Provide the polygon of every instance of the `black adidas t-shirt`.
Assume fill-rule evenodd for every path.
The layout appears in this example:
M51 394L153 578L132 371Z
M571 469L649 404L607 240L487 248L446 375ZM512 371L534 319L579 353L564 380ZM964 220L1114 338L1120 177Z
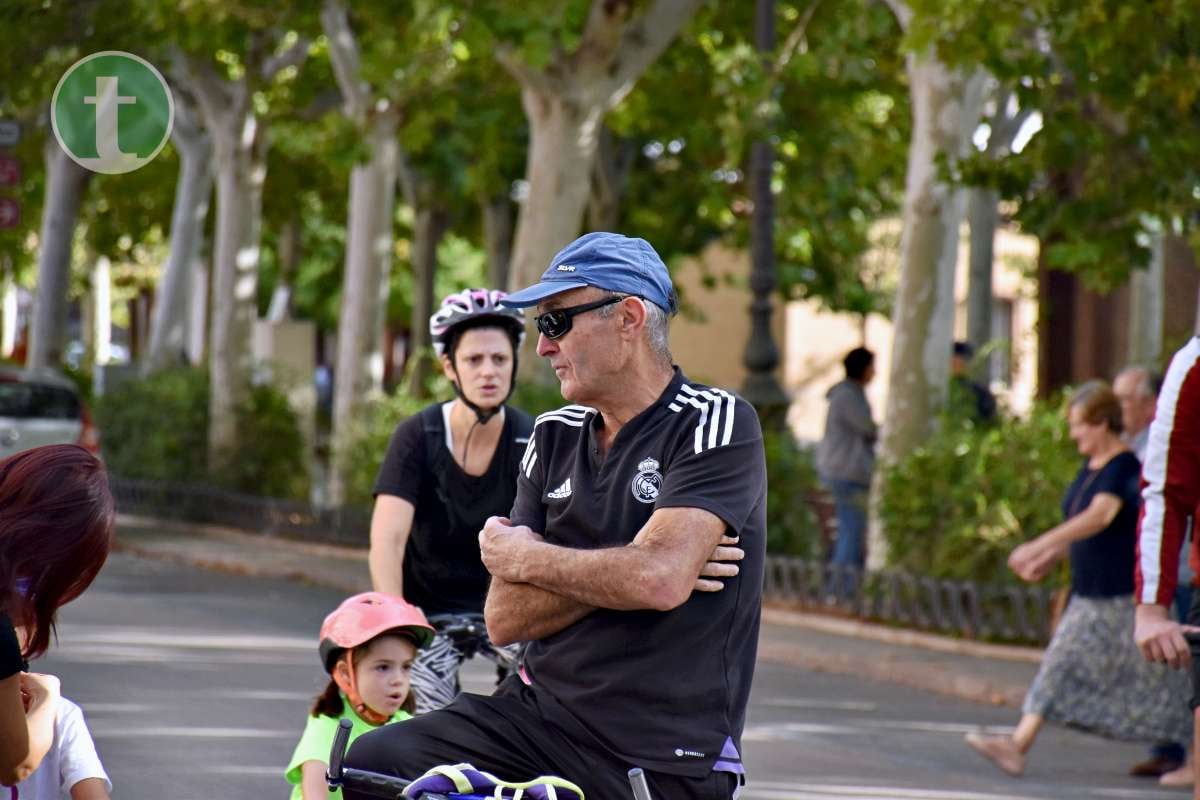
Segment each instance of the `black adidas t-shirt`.
M555 699L544 707L568 712L567 726L581 725L617 757L648 769L698 778L737 760L755 661L761 604L766 532L766 473L761 429L754 408L735 395L689 382L678 370L661 398L622 427L603 461L598 454L593 428L602 421L594 409L572 405L540 416L524 457L512 519L516 525L527 525L551 543L574 548L614 547L629 544L658 507L704 508L724 520L746 553L739 574L717 593L695 593L680 607L670 612L597 610L563 631L529 645L525 664L534 689Z
M488 469L481 476L472 476L463 471L446 446L446 431L441 404L434 404L401 423L393 434L374 488L374 493L397 496L412 503L416 510L403 561L403 590L405 599L427 613L482 612L490 577L481 560L477 536L490 516L507 514L515 497L519 462L526 447L533 424L531 416L506 406L503 431Z

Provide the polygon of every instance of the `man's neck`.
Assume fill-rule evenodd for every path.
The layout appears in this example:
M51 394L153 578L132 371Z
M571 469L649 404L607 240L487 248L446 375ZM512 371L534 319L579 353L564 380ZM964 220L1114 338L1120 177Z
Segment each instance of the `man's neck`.
M634 368L624 373L619 381L613 381L616 389L611 397L601 399L594 403L603 421L603 428L597 431L597 440L602 452L606 452L622 427L632 419L655 403L667 388L674 376L674 370L671 366L647 365L641 368Z

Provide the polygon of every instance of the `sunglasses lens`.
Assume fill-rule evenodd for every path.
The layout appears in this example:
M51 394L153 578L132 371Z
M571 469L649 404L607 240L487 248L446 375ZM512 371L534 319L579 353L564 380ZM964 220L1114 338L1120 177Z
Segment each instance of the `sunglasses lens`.
M540 332L548 338L553 339L559 338L569 330L570 324L569 316L559 311L552 311L542 314L536 318L536 324Z

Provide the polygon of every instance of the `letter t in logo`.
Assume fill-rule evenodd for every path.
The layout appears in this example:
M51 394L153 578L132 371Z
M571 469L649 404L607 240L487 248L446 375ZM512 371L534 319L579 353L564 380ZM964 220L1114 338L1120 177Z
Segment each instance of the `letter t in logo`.
M137 103L137 98L133 96L121 96L117 87L119 82L117 76L96 76L96 95L84 97L84 103L95 106L96 124L96 143L97 151L101 159L116 160L127 154L120 150L118 135L118 122L119 106Z

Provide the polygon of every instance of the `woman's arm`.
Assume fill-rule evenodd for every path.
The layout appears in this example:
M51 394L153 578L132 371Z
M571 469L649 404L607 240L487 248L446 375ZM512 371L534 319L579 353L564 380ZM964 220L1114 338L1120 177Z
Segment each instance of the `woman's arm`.
M407 500L391 495L381 494L376 497L370 528L369 566L373 589L399 597L403 596L403 560L415 513L415 506Z
M39 765L53 743L55 707L59 692L59 683L56 677L47 675L19 673L0 681L0 784L13 785L27 778ZM29 694L28 708L22 698L22 688Z
M302 780L301 784L302 796L304 800L328 800L329 790L326 780L327 764L317 760L310 760L303 763L301 768Z
M1096 494L1085 509L1036 538L1016 548L1010 556L1008 563L1011 569L1024 580L1034 582L1044 577L1058 560L1064 556L1071 543L1089 538L1106 529L1120 512L1123 502L1119 496L1105 492Z

